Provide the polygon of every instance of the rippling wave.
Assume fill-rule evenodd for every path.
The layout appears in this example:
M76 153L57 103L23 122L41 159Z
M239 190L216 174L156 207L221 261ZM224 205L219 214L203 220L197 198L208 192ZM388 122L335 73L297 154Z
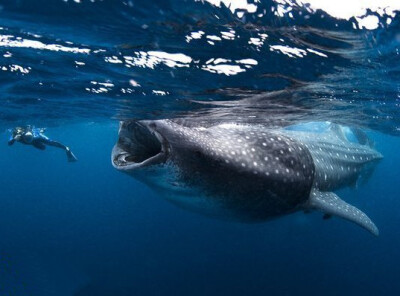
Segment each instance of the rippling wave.
M328 120L347 124L363 126L393 134L400 134L399 68L398 63L400 38L397 11L400 7L395 1L376 1L364 6L357 1L351 4L340 1L333 7L329 1L292 1L286 0L266 1L192 0L148 1L20 0L2 2L0 10L0 54L1 126L6 127L19 123L31 123L41 126L73 121L134 118L157 118L187 116L208 122L223 120L227 121L260 122L273 126L302 121Z

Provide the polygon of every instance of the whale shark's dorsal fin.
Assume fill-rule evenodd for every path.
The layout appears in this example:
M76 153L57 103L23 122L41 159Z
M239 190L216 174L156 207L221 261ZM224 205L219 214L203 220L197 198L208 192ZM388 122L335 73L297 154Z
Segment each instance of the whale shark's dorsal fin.
M373 234L377 236L379 235L379 230L368 216L360 210L353 206L340 199L337 195L332 192L323 192L313 189L310 194L310 197L307 206L309 208L320 210L326 214L339 216L350 221L355 223L364 228Z
M348 140L345 135L340 125L339 125L335 123L330 123L329 128L329 130L341 140L347 142L348 142Z

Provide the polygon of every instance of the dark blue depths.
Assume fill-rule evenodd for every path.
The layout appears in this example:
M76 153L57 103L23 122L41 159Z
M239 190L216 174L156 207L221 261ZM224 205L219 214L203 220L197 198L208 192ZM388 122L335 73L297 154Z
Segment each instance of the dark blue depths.
M320 213L305 214L299 213L263 224L247 225L219 221L181 210L161 199L134 180L113 170L109 160L109 152L115 140L117 124L107 123L79 124L50 129L49 136L62 138L74 149L81 161L72 164L66 163L64 152L50 148L45 152L20 145L13 147L1 146L1 172L0 229L0 289L1 295L252 295L291 295L295 294L358 295L394 294L400 291L397 275L400 271L397 262L399 246L397 183L400 173L397 166L400 157L393 148L400 144L397 138L375 134L379 149L386 156L367 184L340 192L341 197L367 212L380 228L380 235L377 239L354 225L339 219L323 220Z

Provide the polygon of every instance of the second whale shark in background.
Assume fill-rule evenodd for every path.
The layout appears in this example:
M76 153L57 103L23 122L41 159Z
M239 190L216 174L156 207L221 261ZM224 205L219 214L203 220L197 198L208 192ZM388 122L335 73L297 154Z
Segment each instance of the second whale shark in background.
M233 124L224 123L207 126L188 120L168 120L123 121L120 123L119 138L112 152L111 159L114 167L142 181L163 194L167 199L180 206L211 216L247 222L260 222L298 211L320 210L328 217L335 215L356 223L377 236L379 232L375 225L365 213L339 198L333 191L356 183L365 168L373 164L383 156L374 149L364 132L332 123L310 123L271 130L263 125Z

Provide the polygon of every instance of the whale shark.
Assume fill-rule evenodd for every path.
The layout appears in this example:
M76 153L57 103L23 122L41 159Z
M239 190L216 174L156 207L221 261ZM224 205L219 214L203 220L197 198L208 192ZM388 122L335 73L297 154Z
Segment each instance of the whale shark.
M120 171L128 174L159 192L168 200L181 207L217 218L251 223L262 222L299 211L309 212L315 210L323 212L325 218L337 216L357 224L375 235L379 234L378 228L365 213L341 199L334 191L347 186L352 186L356 184L365 171L371 171L382 155L373 148L373 144L363 131L328 122L300 124L276 129L272 129L262 125L252 124L224 123L208 125L181 119L162 119L158 120L126 120L120 122L119 136L111 154L112 165Z

